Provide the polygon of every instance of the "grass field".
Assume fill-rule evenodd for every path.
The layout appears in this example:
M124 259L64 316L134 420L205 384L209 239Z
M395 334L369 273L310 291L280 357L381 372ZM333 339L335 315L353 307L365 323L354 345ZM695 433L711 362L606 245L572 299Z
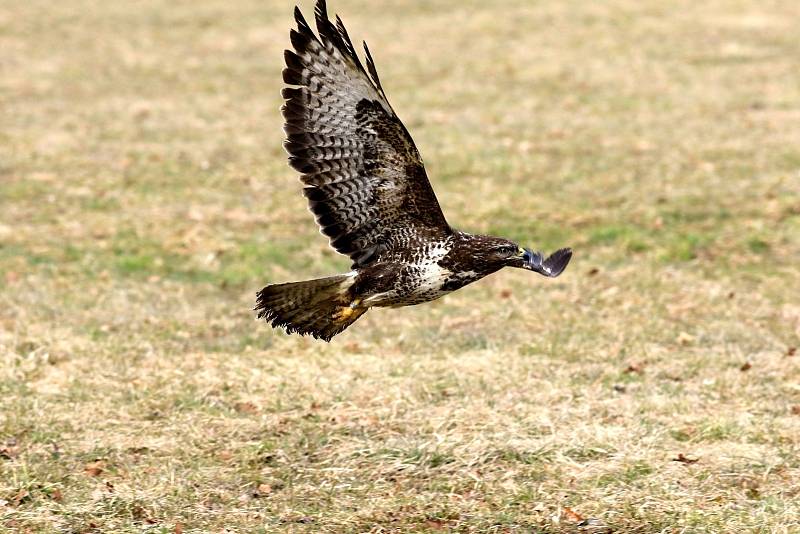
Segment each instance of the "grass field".
M434 303L405 309L372 311L329 345L273 331L251 313L255 292L267 283L345 272L350 266L318 233L281 146L280 75L293 5L288 1L0 1L0 532L800 532L800 104L800 4L793 0L638 1L330 1L355 39L368 40L390 100L416 140L449 221L461 230L502 234L534 249L575 248L575 259L556 281L516 270L502 272Z

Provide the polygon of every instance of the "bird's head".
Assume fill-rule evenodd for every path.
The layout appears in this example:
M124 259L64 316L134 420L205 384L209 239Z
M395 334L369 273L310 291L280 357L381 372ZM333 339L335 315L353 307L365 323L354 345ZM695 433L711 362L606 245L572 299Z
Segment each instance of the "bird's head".
M540 252L524 248L509 240L493 237L487 239L483 244L483 251L484 261L498 267L512 267L530 270L549 277L557 277L564 271L572 256L572 251L568 248L563 248L546 257Z

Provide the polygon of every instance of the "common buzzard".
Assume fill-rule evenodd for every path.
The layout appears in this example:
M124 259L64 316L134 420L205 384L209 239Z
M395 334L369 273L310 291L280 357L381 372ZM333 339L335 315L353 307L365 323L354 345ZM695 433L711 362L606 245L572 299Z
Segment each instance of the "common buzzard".
M294 13L298 28L289 31L293 50L285 50L284 82L292 87L283 88L286 146L290 165L300 173L304 194L322 232L336 251L350 257L353 263L350 273L313 280L269 285L257 293L257 316L290 333L307 334L328 341L353 323L371 307L399 307L431 301L507 266L527 269L549 277L561 275L573 253L566 247L547 257L499 237L469 234L452 228L445 220L412 138L388 102L369 50L364 42L366 68L362 63L339 16L335 24L328 18L325 0L318 0L315 10L317 35L312 30L297 7Z

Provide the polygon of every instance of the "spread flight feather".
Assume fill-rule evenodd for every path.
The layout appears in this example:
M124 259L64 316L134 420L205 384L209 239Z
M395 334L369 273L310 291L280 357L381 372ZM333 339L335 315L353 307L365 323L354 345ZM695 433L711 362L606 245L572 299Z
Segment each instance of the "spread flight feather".
M363 66L340 18L335 26L328 18L325 1L319 1L315 10L318 39L297 7L294 12L298 28L289 32L293 49L285 52L286 68L283 73L284 82L299 87L283 89L286 139L285 145L291 166L301 174L305 195L321 229L335 250L350 257L356 267L367 265L391 247L404 246L411 229L420 228L426 235L446 236L450 230L426 175L422 160L408 132L391 107L381 86L373 61L365 44L367 71Z

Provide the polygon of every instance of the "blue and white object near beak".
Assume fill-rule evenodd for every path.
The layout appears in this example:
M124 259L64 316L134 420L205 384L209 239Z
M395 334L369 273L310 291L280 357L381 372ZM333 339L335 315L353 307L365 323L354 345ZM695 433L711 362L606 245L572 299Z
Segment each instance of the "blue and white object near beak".
M559 249L545 259L541 252L535 252L525 248L523 256L524 267L548 277L557 277L562 273L568 264L572 256L572 250L568 248Z

